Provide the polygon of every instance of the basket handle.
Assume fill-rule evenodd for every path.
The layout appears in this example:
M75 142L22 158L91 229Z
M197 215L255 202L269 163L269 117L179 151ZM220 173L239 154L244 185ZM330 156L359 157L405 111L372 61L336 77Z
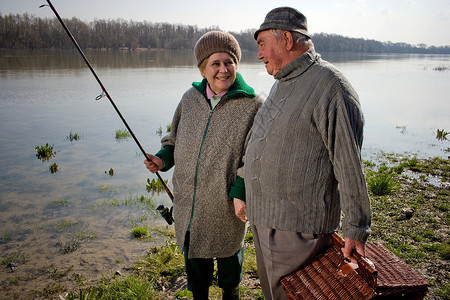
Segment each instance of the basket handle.
M374 264L357 252L353 251L351 255L357 262L358 266L356 270L361 277L374 289L377 287L377 271ZM343 238L335 231L332 235L332 242L334 250L341 256L345 262L345 259L342 250L345 246L345 242Z

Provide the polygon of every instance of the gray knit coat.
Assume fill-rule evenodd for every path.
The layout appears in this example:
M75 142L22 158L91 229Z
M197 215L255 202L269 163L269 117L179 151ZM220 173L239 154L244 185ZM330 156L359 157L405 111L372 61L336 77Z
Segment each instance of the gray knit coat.
M174 215L176 236L179 247L183 249L186 232L190 230L189 258L204 258L229 257L235 254L242 247L246 229L246 224L235 215L233 201L228 195L231 187L235 182L238 175L243 177L243 158L255 115L263 102L261 98L255 96L252 88L253 97L249 97L238 93L230 98L230 91L223 97L216 107L212 110L203 93L203 88L192 87L183 96L177 108L173 118L170 134L162 139L162 146L174 146L173 156L175 168L173 173ZM248 88L239 74L237 80L244 90Z
M365 242L370 232L371 212L366 183L362 168L360 151L362 146L364 121L357 95L345 77L333 65L323 60L312 48L306 53L294 60L277 73L275 77L276 81L267 99L255 118L253 133L246 150L245 179L247 210L250 224L276 229L306 233L330 233L338 229L342 210L344 214L342 226L344 236Z

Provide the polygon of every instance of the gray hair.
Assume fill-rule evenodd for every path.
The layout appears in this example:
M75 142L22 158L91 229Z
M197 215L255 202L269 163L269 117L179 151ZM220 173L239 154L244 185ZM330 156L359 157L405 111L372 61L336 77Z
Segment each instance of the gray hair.
M294 42L297 44L305 44L309 43L310 38L300 33L291 31L290 32L294 38ZM281 38L284 31L286 31L287 30L275 29L270 29L270 31L275 37L279 39Z

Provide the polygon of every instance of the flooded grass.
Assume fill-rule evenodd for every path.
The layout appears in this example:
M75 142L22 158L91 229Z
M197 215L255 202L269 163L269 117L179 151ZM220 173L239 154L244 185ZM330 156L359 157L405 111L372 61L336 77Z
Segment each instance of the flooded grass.
M162 126L160 126L156 131L156 135L160 137L162 137L163 131Z
M118 194L118 188L110 185L104 184L102 185L100 185L98 189L100 192L104 192L110 195L113 195Z
M58 172L58 165L55 163L54 163L50 165L49 168L50 172L53 174L57 172Z
M48 161L57 154L55 153L57 152L53 151L54 145L52 145L50 146L47 142L46 145L41 146L37 146L35 147L36 153L37 158L44 162L44 161Z
M11 236L7 234L6 234L2 236L0 236L0 244L5 243L11 240Z
M81 139L81 134L77 132L72 132L72 130L68 136L66 136L66 139L70 141L70 142L77 141Z
M159 126L156 131L156 135L160 137L162 137L163 133L164 133L163 130L162 126ZM169 125L166 125L166 130L165 134L170 133L171 129L171 124L167 124Z
M110 199L109 203L114 206L127 206L132 207L145 208L151 211L155 212L155 209L156 205L151 197L147 195L131 195L130 193L130 196L126 197L122 200L118 200L117 198L111 199Z
M147 227L137 226L132 228L131 233L133 237L142 239L143 238L151 238L151 236L149 233Z
M11 272L13 272L15 267L18 265L16 264L25 264L27 260L24 252L20 250L18 250L7 256L3 258L2 257L1 264L2 266L11 270Z
M450 70L450 66L446 66L442 65L443 66L438 66L433 68L433 70L438 71L445 71Z
M126 140L127 139L131 137L131 135L128 131L127 129L123 128L124 129L119 129L115 130L115 137L116 141Z
M153 196L155 192L156 193L159 193L163 191L164 191L164 185L160 182L162 181L153 178L151 181L148 177L146 187L147 192L152 193ZM168 180L166 180L164 181L166 185L168 184Z
M71 202L71 200L65 199L54 199L49 203L49 207L51 208L55 208L68 206Z
M57 221L54 225L54 229L59 232L67 232L74 231L78 226L79 228L80 224L78 221L73 221L69 219L63 219L59 221Z
M81 243L97 238L97 234L88 228L79 221L68 219L63 219L58 221L53 224L53 229L55 236L56 241L55 246L58 247L61 253L66 254L73 252L79 249Z
M447 138L447 135L450 133L442 129L437 129L437 133L436 138L437 139L441 141L445 140L449 140Z

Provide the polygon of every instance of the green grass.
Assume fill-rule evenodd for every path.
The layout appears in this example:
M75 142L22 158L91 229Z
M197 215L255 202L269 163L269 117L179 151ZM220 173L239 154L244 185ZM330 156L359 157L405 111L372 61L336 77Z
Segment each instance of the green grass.
M159 128L157 128L156 133L159 137L162 137L163 131L162 126L159 126Z
M125 206L136 207L147 208L147 209L156 213L155 210L156 205L152 198L153 197L151 197L147 195L130 195L129 197L125 197L122 201L118 201L114 202L114 205L119 206Z
M383 243L387 248L407 263L413 268L417 270L430 282L431 286L426 299L449 299L450 295L448 286L450 282L450 274L447 267L450 257L450 221L449 212L450 194L448 185L450 161L439 158L419 159L415 157L405 157L386 154L384 164L391 166L382 170L387 174L391 174L397 183L393 192L389 194L378 195L371 190L371 201L373 217L372 224L372 231L369 241L375 241ZM403 209L412 209L413 213L411 218L407 219L399 218ZM366 171L368 179L368 186L370 186L371 174L380 173L373 168ZM423 180L424 177L431 178L440 184L431 184L429 180ZM392 170L404 170L400 175Z
M0 244L9 242L12 239L10 235L6 234L2 236L0 236Z
M450 256L450 216L449 212L450 202L450 191L447 185L432 184L430 180L421 180L421 175L442 183L448 183L450 160L436 158L424 159L385 153L379 156L382 163L364 162L368 186L373 184L370 194L373 215L372 222L372 232L368 240L380 242L416 270L430 282L431 286L425 299L450 299L450 277L448 267ZM105 279L95 285L70 294L67 299L166 299L169 294L179 299L192 296L186 289L170 290L173 283L179 278L185 276L183 256L174 241L173 231L170 236L166 231L167 227L157 233L169 236L166 244L158 247L151 248L147 255L133 264L130 275ZM252 234L249 230L245 238L244 280L257 280L256 260ZM240 286L241 299L263 299L260 287ZM221 289L215 285L210 288L210 300L221 299ZM127 198L128 206L146 202L145 197L136 196ZM403 209L409 209L413 212L411 218L399 218Z
M20 250L18 250L14 252L5 257L2 257L0 264L1 264L3 268L7 268L8 264L12 263L19 264L25 264L27 261L27 259L24 252Z
M104 184L102 185L100 185L98 189L100 192L104 192L109 194L110 195L117 195L119 191L118 192L118 188L110 185Z
M66 139L70 140L70 142L76 141L80 139L81 139L81 135L77 132L72 132L72 130L68 136L66 136Z
M58 172L58 165L55 163L54 163L50 165L49 168L49 169L52 174Z
M37 158L41 160L42 161L47 161L49 160L56 155L56 152L53 151L54 147L54 145L52 145L50 146L47 142L46 145L41 146L37 146L35 147L36 153Z
M145 257L135 263L133 267L133 272L131 275L115 277L102 280L98 285L81 290L75 293L71 291L66 299L150 299L160 300L167 299L165 293L161 291L162 286L167 286L175 278L182 275L184 271L184 258L173 241L168 241L164 246L151 248Z
M148 177L146 187L147 192L152 193L152 194L156 192L157 194L163 191L164 191L164 185L160 182L162 181L153 178L151 181ZM166 180L164 181L166 185L168 184L168 180Z
M395 178L394 179L394 174L385 172L379 172L372 175L368 178L367 183L369 190L375 195L380 196L392 194L395 190L397 188L398 184Z
M436 66L438 67L434 67L433 70L438 71L443 71L450 70L450 66Z
M108 174L110 176L114 176L115 174L114 169L113 171L113 167L112 169L111 167L109 171L105 171L105 174Z
M442 129L443 130L437 129L437 133L436 138L437 139L441 141L443 140L447 140L447 135L450 133L446 131Z
M62 207L67 206L69 205L71 201L67 199L53 199L49 204L50 207Z
M116 140L120 141L121 140L127 139L132 136L131 135L128 131L127 129L123 128L124 129L119 129L115 130L115 136Z
M56 221L54 225L54 229L57 231L70 231L79 226L79 222L77 221L73 221L69 219L61 219L63 220Z
M56 247L58 247L61 253L66 254L71 253L79 249L82 243L93 239L97 238L97 234L87 228L82 224L80 222L69 219L62 219L55 222L52 227L53 230L57 235L55 242Z
M145 238L149 237L148 229L145 227L139 226L137 226L132 228L131 233L135 238Z
M72 293L68 293L67 300L72 300L79 299L83 300L106 299L113 299L132 300L139 299L143 300L160 299L165 299L155 290L151 281L136 275L126 276L128 277L111 280L103 280L98 286L83 290L76 294Z
M162 137L163 133L163 129L162 126L159 126L156 130L156 132L157 136ZM166 133L170 133L171 129L171 124L167 124L169 125L166 125Z

